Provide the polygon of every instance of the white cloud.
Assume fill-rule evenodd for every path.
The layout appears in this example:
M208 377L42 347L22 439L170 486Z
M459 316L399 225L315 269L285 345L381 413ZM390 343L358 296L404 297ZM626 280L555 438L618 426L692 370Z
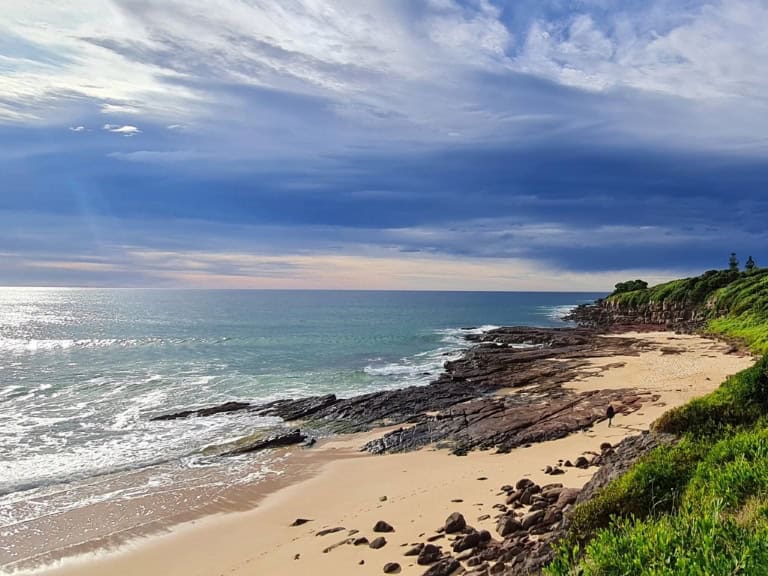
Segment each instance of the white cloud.
M503 139L514 142L541 135L554 126L563 131L601 125L616 138L638 138L668 145L735 149L742 146L763 149L762 135L768 130L768 34L768 6L760 0L718 0L694 8L669 0L655 0L632 14L624 4L590 1L571 3L578 10L552 19L528 22L510 31L503 11L490 1L425 0L420 3L401 0L297 0L288 3L281 0L80 0L75 10L54 0L10 3L5 9L0 32L35 49L3 57L7 71L0 80L0 122L61 121L60 107L97 109L106 114L141 114L143 121L169 126L193 123L211 132L206 140L214 151L229 139L238 150L244 147L232 133L259 134L261 139L247 138L251 156L320 150L329 153L347 146L401 145L406 142L446 145ZM542 77L592 94L591 100L539 94L520 81L520 73Z
M141 130L135 126L129 125L121 125L105 124L103 127L104 130L114 133L122 134L128 136L130 136L141 133Z
M86 130L86 129L84 126L80 125L76 126L73 126L69 128L70 131L77 132L82 132Z
M723 0L691 9L683 19L670 13L667 20L680 22L662 33L656 28L663 24L654 10L630 15L619 11L598 25L588 14L576 14L564 20L555 22L537 21L531 25L522 52L515 58L515 69L545 76L564 84L592 90L627 87L693 99L734 98L758 98L768 90L768 37L764 34L768 21L768 4L758 0ZM654 4L674 9L675 5L658 1Z

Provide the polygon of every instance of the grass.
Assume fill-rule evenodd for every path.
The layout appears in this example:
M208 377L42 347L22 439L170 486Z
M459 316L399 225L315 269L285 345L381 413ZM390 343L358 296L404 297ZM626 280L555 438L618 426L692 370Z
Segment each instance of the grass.
M610 484L592 500L581 505L573 512L569 535L562 545L556 558L544 572L550 576L717 575L725 574L768 575L768 355L751 367L728 379L715 392L669 412L655 424L658 430L680 434L682 438L677 445L659 447L644 457L624 475Z

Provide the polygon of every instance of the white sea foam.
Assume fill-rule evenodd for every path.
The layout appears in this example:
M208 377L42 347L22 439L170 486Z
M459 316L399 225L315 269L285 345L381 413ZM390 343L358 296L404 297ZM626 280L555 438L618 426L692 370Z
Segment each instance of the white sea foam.
M439 336L439 340L442 345L435 349L417 353L394 362L379 363L382 361L369 364L364 368L364 372L370 376L386 378L388 380L380 382L378 387L384 389L410 385L425 385L435 380L443 371L446 362L459 359L471 344L466 336L482 334L499 327L494 325L484 325L479 327L463 328L452 328L436 330L435 334Z
M570 304L572 305L545 306L539 307L541 314L547 317L552 320L558 321L562 321L564 316L571 312L576 306L576 304Z

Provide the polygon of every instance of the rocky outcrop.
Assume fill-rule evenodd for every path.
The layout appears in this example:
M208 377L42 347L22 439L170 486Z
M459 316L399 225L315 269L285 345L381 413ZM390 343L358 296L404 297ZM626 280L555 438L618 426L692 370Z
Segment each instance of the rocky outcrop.
M289 432L280 434L266 439L257 440L252 443L241 446L236 449L223 453L222 456L233 456L267 449L287 446L302 443L307 437L297 429Z
M582 503L594 497L598 492L612 481L622 475L643 456L658 446L677 443L680 439L673 435L645 431L637 435L628 437L611 449L604 449L601 455L596 457L591 464L601 467L584 487L577 498L576 503Z
M245 402L235 402L233 401L210 407L198 409L187 410L169 414L157 416L150 419L152 421L161 421L174 420L193 416L202 417L212 416L217 414L241 411L251 408L252 404Z
M611 299L602 299L593 304L584 304L577 307L564 317L565 320L576 322L579 326L604 329L616 327L633 328L651 327L688 332L692 332L702 327L705 321L705 310L701 307L682 302L667 301L651 302L635 306Z
M321 433L365 431L380 425L403 425L398 429L366 445L365 449L374 453L399 452L417 449L431 443L450 448L459 455L471 450L495 448L503 452L530 443L560 438L587 427L604 418L609 402L624 414L637 410L645 401L656 401L651 395L637 396L632 390L615 390L580 394L564 389L560 386L591 370L588 360L597 357L637 354L648 345L632 338L604 337L590 329L546 329L526 327L514 327L495 330L469 338L475 344L461 359L447 362L443 373L430 385L378 392L344 399L329 395L292 400L282 400L258 406L247 403L229 403L217 407L186 411L155 418L165 420L191 416L202 416L233 410L246 410L258 416L277 416L288 422L302 421L302 427ZM517 388L514 394L498 392Z
M633 389L623 389L578 393L554 388L545 396L535 391L469 401L448 409L435 416L418 416L414 425L395 430L366 444L365 449L373 453L402 452L417 449L432 443L443 444L459 455L471 450L495 448L501 452L507 452L514 448L538 442L562 438L576 431L584 429L605 418L607 408L610 403L620 412L627 414L638 410L644 403L656 401L659 396L647 394L638 395Z

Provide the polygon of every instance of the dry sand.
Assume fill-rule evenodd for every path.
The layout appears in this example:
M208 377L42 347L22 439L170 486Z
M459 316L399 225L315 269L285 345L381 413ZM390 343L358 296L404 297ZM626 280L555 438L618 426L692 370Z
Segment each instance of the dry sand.
M617 415L612 428L602 421L589 430L562 439L515 450L508 454L472 453L462 458L432 449L400 455L372 456L356 452L364 439L359 436L346 437L323 444L313 456L329 460L317 475L269 494L254 510L208 517L175 527L170 533L141 538L115 551L101 552L65 560L40 572L52 576L132 575L197 576L240 575L379 575L387 562L399 562L403 575L422 574L426 568L415 565L415 558L403 556L406 544L426 541L452 512L459 511L475 528L485 528L495 535L493 520L477 521L481 515L494 515L493 505L504 501L498 488L526 476L540 483L561 482L568 487L581 487L597 469L567 468L564 476L546 476L542 469L560 459L573 459L589 451L599 452L601 442L617 443L624 437L648 428L651 422L668 409L714 389L728 376L753 364L750 357L726 353L728 346L711 340L662 332L629 334L653 344L652 349L637 356L594 359L595 373L570 383L575 390L588 390L631 387L660 394L659 401L627 416ZM350 530L359 530L356 536L376 537L371 528L380 519L394 525L396 532L384 535L388 545L378 550L345 544L324 553L326 549L347 539ZM344 530L324 536L315 535L320 529L343 526ZM298 528L289 526L298 517L312 520ZM605 372L597 369L609 364L613 366Z

